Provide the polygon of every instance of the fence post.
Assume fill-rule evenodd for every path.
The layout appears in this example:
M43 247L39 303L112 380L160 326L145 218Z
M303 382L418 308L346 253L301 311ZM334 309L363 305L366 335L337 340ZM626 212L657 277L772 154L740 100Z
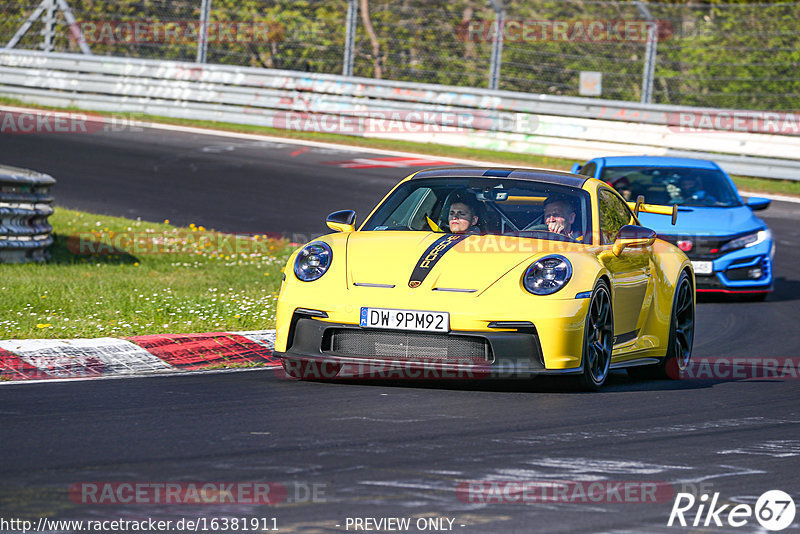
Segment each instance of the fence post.
M70 31L77 42L82 52L87 55L93 55L80 26L74 16L66 0L56 0L59 7L70 29Z
M498 88L502 56L505 11L501 0L489 0L491 5L495 12L495 19L494 36L492 44L489 83L489 90L495 90Z
M656 61L658 40L657 23L649 10L643 1L635 1L634 3L640 13L648 22L648 29L645 54L645 59L643 73L641 103L646 104L650 104L652 100L655 66Z
M56 19L56 0L47 0L46 2L44 15L42 19L43 25L42 34L43 38L41 46L44 52L52 52L54 49L55 27Z
M346 24L346 37L344 50L343 69L343 76L353 76L354 53L358 8L357 0L348 0L348 4Z
M200 18L200 26L198 34L198 45L196 61L198 63L206 63L208 43L208 23L210 15L211 4L212 0L202 0Z

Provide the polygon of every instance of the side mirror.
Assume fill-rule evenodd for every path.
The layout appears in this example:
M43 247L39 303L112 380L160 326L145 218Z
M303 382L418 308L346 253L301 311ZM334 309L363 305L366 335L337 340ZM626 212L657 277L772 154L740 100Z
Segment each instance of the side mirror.
M770 204L772 200L764 198L758 197L751 197L747 199L746 204L752 211L757 211L766 209Z
M651 229L639 226L631 225L625 225L619 230L612 248L612 251L615 256L619 256L625 248L632 247L651 246L654 242L657 236L656 232Z
M580 163L576 163L572 165L570 172L576 174L577 174L581 171L582 167Z
M352 210L344 210L340 211L334 212L327 216L326 223L331 230L341 232L351 232L355 231L356 212Z

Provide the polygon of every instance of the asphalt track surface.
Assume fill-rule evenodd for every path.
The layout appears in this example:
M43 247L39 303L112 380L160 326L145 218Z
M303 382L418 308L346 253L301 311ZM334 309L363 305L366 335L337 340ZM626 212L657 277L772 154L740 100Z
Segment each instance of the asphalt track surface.
M0 162L51 173L59 181L53 190L58 205L92 212L160 222L168 218L172 224L187 226L191 223L229 232L321 235L329 232L324 222L328 213L341 209L356 209L361 221L388 190L413 169L366 169L353 173L332 163L366 157L363 152L306 146L277 142L241 140L159 130L146 129L141 132L121 132L110 134L0 136Z
M664 482L672 492L719 493L719 503L754 503L763 492L779 488L800 500L800 380L740 380L634 381L617 372L599 394L576 393L551 380L489 382L439 381L400 383L378 380L341 383L291 381L271 369L235 373L7 385L0 386L0 517L36 520L41 517L87 519L275 518L281 532L346 532L347 518L450 518L455 532L764 532L753 517L741 528L667 527L675 493L646 504L610 493L607 502L475 502L481 496L457 491L466 481L537 482L555 481ZM0 161L52 173L57 179L57 204L121 216L199 224L236 232L322 233L325 214L336 209L355 208L361 217L408 169L343 169L325 162L371 157L365 154L156 131L89 136L15 136L0 139ZM698 307L694 357L785 358L798 357L800 304L800 212L796 204L776 202L763 214L778 239L776 291L764 303L705 300ZM277 482L287 489L287 500L275 505L86 504L70 499L67 489L78 482Z

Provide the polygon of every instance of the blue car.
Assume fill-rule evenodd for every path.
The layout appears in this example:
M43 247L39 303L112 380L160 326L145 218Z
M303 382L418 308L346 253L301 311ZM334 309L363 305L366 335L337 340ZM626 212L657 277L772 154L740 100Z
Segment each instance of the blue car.
M692 261L695 271L698 292L714 292L745 295L755 299L763 299L773 288L773 260L775 249L772 233L763 221L754 215L753 211L767 209L770 199L751 197L744 203L729 176L715 162L698 159L648 156L595 158L582 165L575 163L571 172L597 178L610 184L630 202L635 202L641 194L647 204L678 205L677 225L673 226L670 216L641 212L638 217L642 225L655 230L660 238L677 245Z

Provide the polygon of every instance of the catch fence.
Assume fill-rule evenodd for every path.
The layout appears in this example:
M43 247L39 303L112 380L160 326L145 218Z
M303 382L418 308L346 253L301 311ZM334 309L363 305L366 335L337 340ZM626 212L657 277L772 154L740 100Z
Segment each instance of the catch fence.
M13 48L162 60L190 61L467 87L475 87L561 96L594 96L609 100L677 105L791 112L800 109L800 28L800 2L722 4L555 0L302 0L6 0L0 7L0 44Z

